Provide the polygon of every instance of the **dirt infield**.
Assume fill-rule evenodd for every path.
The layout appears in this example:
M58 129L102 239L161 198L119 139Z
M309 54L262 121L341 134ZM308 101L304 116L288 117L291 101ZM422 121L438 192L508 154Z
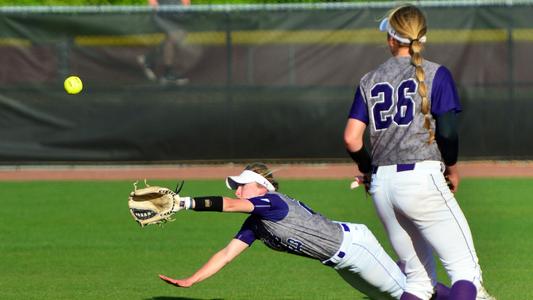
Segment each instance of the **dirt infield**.
M6 166L0 167L0 181L24 181L47 180L124 180L153 179L220 179L230 174L239 174L244 165L232 164L222 164L220 165L145 165L123 166ZM348 179L356 175L356 167L352 164L330 163L325 164L274 164L269 166L274 170L277 178L310 179L330 178L343 179ZM529 161L495 162L489 161L481 162L463 162L458 165L462 177L533 177L533 162Z

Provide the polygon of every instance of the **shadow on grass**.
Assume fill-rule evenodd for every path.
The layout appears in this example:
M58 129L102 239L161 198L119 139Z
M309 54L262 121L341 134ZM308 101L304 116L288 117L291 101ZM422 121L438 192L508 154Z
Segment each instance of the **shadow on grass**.
M222 298L209 298L203 299L205 298L195 298L183 297L165 296L155 296L155 297L143 299L146 300L225 300Z

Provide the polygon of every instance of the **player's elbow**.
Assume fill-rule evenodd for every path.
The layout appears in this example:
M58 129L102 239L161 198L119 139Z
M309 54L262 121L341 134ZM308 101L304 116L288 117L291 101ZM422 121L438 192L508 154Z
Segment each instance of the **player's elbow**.
M228 264L234 260L234 258L240 254L240 252L235 252L231 247L227 247L223 249L218 253L219 255L218 259L220 263L224 266Z
M223 207L223 211L226 212L234 212L238 211L238 207L236 204L237 201L235 200L231 200L224 198Z
M344 142L346 149L352 152L353 152L357 151L361 149L363 145L363 139L358 136L352 133L347 130L344 134Z
M233 259L234 258L230 256L226 253L222 253L222 254L219 261L220 262L222 266L224 266L230 263Z
M454 130L449 129L447 130L437 130L436 134L436 138L440 140L450 141L454 141L458 139L458 135L456 131Z
M344 131L344 140L345 146L348 151L353 152L360 150L363 146L363 137L366 125L366 124L358 120L354 119L349 119L347 123L346 127Z

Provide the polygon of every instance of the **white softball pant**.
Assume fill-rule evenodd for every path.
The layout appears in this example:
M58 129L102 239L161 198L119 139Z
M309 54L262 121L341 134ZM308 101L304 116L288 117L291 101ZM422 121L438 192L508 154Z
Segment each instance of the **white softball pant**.
M469 226L453 194L448 187L443 174L444 167L440 161L424 161L415 164L413 170L405 170L405 165L379 166L372 176L372 181L370 190L376 210L386 230L392 245L400 260L407 278L405 290L421 299L429 299L432 295L436 280L435 262L432 255L434 250L439 257L451 280L452 284L459 280L467 280L472 282L479 288L481 280L481 273Z
M327 265L333 266L340 276L353 287L370 297L370 299L399 299L403 292L405 284L405 276L397 265L384 250L370 230L365 225L346 223L340 223L344 230L344 236L342 244L338 252L328 260L322 262Z

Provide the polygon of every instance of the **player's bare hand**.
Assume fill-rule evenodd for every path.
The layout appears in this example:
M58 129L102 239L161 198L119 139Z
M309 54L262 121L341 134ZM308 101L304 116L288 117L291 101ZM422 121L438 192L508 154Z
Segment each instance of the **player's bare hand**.
M365 174L361 176L355 176L355 180L351 183L350 188L353 189L354 189L360 186L360 185L364 185L365 189L366 192L369 193L370 185L370 176L369 174Z
M446 181L451 191L454 193L458 190L460 179L456 164L453 166L447 166L445 171L444 173Z
M179 287L187 288L191 286L192 286L192 282L191 282L187 280L173 279L164 275L161 275L160 273L159 277L164 281L172 285Z

